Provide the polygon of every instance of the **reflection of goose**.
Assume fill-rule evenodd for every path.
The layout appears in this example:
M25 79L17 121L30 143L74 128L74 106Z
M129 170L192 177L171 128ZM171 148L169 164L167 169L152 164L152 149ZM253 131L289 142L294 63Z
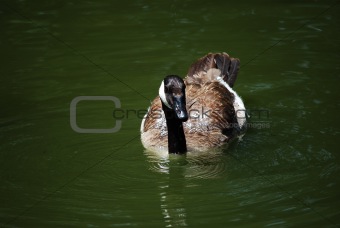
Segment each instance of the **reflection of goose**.
M188 151L201 151L221 146L240 134L245 127L245 108L242 100L232 88L236 79L239 67L239 60L235 58L230 58L228 54L224 53L218 54L209 54L193 63L189 70L187 77L184 80L175 75L168 75L162 82L159 91L159 97L156 97L141 124L141 139L145 148L156 151L167 151L170 153L184 153Z

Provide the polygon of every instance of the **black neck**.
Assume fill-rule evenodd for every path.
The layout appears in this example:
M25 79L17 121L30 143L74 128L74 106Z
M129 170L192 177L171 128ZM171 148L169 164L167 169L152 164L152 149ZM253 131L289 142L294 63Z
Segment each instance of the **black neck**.
M164 105L162 101L162 107L165 114L166 121L168 133L168 149L169 153L183 154L187 152L186 141L183 128L183 123L181 120L177 119L175 114L173 110Z

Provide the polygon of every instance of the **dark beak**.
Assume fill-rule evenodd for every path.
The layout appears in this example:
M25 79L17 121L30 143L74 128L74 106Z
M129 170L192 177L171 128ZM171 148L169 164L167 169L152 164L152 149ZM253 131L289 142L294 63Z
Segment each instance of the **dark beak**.
M173 99L173 110L175 111L176 117L180 120L184 122L188 120L188 114L186 108L186 104L185 95L183 96L174 96Z

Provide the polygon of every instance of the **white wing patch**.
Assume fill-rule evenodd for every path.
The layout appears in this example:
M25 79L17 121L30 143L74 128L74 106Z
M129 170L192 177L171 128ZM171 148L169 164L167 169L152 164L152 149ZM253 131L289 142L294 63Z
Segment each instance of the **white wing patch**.
M218 81L218 82L229 90L229 92L233 93L233 94L235 98L233 104L237 118L238 124L241 130L246 122L246 110L243 102L241 98L220 76L215 79Z

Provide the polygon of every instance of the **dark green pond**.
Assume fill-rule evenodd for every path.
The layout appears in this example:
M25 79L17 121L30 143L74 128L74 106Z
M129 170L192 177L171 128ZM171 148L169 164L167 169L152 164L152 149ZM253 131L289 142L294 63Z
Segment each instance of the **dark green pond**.
M340 29L340 5L335 1L232 1L115 1L34 1L16 0L0 2L0 48L1 52L0 83L1 98L0 103L0 227L211 227L340 227L340 158L337 144L339 129ZM191 63L209 52L228 52L231 56L241 58L241 67L235 89L243 99L251 115L249 129L241 141L235 142L222 152L198 155L160 157L147 153L141 144L139 131L142 115L154 97L164 76L170 74L185 75ZM114 118L112 113L120 107L111 98L117 98L121 105L120 118ZM74 108L70 102L81 99ZM115 127L117 131L104 134Z

